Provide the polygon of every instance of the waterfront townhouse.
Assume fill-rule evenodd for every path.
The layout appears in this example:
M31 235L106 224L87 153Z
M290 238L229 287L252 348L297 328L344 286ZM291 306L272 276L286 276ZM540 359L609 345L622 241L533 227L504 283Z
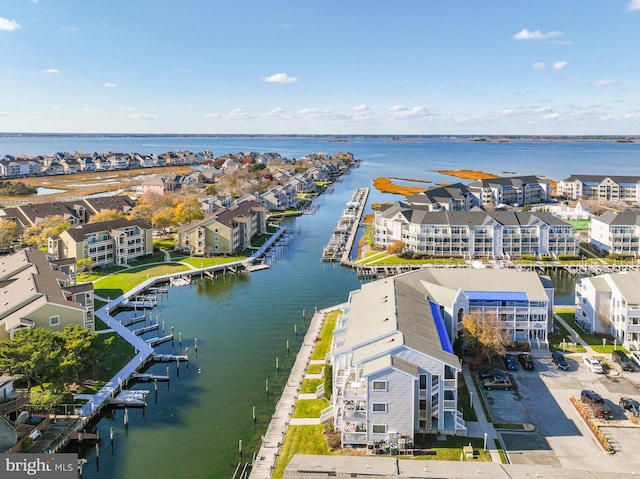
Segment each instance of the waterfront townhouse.
M334 330L330 355L333 374L332 402L334 426L341 434L342 444L346 447L363 446L376 443L397 444L402 441L412 442L415 433L430 433L465 434L466 428L462 416L457 409L457 386L461 363L454 353L438 305L429 298L421 282L421 276L419 271L362 285L361 289L352 291Z
M94 162L92 157L87 156L85 157L78 158L78 163L80 171L85 172L92 172L96 171L96 166Z
M0 177L12 178L16 177L38 175L42 173L42 166L38 161L23 159L7 159L7 157L0 161Z
M76 325L94 331L93 285L89 283L75 285L69 275L63 273L56 263L50 256L37 249L25 249L0 259L0 292L2 304L0 311L0 340L12 337L15 332L22 328L42 327L60 331L68 325Z
M428 189L423 192L414 194L406 199L407 204L425 207L428 211L469 211L475 206L475 198L467 186L457 183L452 185L441 187L436 187Z
M576 305L575 318L579 326L588 333L597 333L610 334L616 339L618 343L628 348L640 349L640 272L622 272L582 278L576 284L576 290L575 301Z
M597 175L571 175L559 183L557 189L557 195L570 199L595 199L599 201L612 201L635 202L640 201L640 176L627 176L613 175L609 176Z
M374 246L386 248L399 241L404 245L405 252L437 257L494 258L511 258L526 255L542 256L547 255L557 257L577 254L579 244L572 225L544 212L515 212L503 211L433 212L422 206L410 205L402 202L385 205L375 214L374 231Z
M266 208L256 201L252 200L247 200L230 208L219 210L211 214L205 215L205 219L194 221L180 227L176 236L176 248L187 252L191 255L200 256L211 256L225 254L233 254L251 246L251 240L258 235L265 234L267 230L266 221Z
M549 182L539 177L530 175L531 176L507 177L503 177L482 179L473 182L468 185L469 189L476 198L477 203L484 208L500 205L519 205L534 204L544 202L550 197L551 193Z
M637 258L640 248L640 216L635 212L624 212L620 213L612 211L607 211L599 216L592 216L590 223L590 231L591 245L600 250L612 254L630 255Z
M78 260L91 259L93 266L123 265L134 259L153 253L152 226L142 220L117 219L110 221L80 225L48 239L48 252L60 258L74 258Z
M270 210L276 210L280 211L297 207L298 201L297 193L294 188L290 188L286 186L279 185L271 189L261 195L261 199L265 205Z

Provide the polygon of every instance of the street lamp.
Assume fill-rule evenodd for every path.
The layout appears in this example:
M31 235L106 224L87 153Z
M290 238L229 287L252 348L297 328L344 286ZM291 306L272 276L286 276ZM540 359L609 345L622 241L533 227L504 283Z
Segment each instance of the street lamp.
M473 408L473 393L474 392L470 391L470 408Z
M486 452L487 446L487 434L485 431L484 436L484 446L483 448Z

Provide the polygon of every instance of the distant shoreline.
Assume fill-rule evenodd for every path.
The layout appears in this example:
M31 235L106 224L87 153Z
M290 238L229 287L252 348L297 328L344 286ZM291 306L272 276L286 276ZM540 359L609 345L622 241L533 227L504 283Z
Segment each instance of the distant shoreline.
M39 133L31 132L0 132L0 138L142 138L146 137L165 138L308 138L324 138L334 140L338 139L346 141L350 139L367 138L377 138L400 142L421 139L445 139L478 142L540 141L613 141L625 143L631 143L640 141L640 135L406 135L384 134L211 134L151 133L59 133L43 132Z

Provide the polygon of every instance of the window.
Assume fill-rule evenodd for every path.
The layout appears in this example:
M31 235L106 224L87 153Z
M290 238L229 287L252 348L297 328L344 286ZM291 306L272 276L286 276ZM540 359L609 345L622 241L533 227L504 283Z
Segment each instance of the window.
M387 429L386 425L378 425L374 424L373 426L372 424L372 432L375 434L385 434Z
M50 326L54 326L59 324L59 316L57 315L55 316L51 316L50 319Z
M372 403L372 411L375 412L382 412L386 413L387 411L387 403Z
M387 389L387 382L385 381L373 381L372 384L372 389L378 391L386 391Z
M421 374L419 377L419 389L421 390L425 390L427 387L427 375Z

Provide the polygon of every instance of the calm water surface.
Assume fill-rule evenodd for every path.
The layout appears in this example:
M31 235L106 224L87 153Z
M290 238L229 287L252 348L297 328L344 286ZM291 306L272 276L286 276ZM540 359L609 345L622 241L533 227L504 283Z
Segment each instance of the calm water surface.
M183 335L183 348L189 345L191 361L188 370L182 365L177 379L175 365L170 365L171 385L159 384L156 403L152 385L138 384L135 388L152 390L146 410L129 410L129 430L124 430L122 410L99 422L98 427L103 441L98 464L92 451L83 477L128 479L151 478L229 478L238 462L238 441L242 439L245 459L259 448L260 436L264 433L314 308L323 308L346 301L350 290L359 288L359 282L350 270L320 263L321 251L349 198L358 187L371 185L373 177L390 176L451 183L459 180L434 172L440 169L474 169L500 174L540 174L558 180L575 173L640 175L639 145L592 141L570 142L515 141L506 143L483 143L431 138L396 143L380 138L350 138L346 143L334 143L322 138L157 138L47 138L0 138L0 154L47 154L60 151L164 153L170 150L212 151L215 155L243 151L277 152L286 157L297 157L313 152L350 151L366 161L337 184L335 192L318 198L319 213L292 220L287 226L301 233L271 269L256 272L247 277L229 275L212 280L197 280L189 288L173 289L152 314ZM557 304L573 303L573 277L555 276ZM370 203L402 198L371 191ZM179 353L178 345L161 345L158 352ZM151 371L163 375L166 364L153 365ZM114 429L114 447L112 452L108 440L110 427ZM198 338L198 358L193 358L193 338ZM257 425L252 424L252 408L257 407ZM270 396L264 392L267 378L270 386ZM279 358L280 372L275 371L275 358ZM285 349L289 339L291 354Z

